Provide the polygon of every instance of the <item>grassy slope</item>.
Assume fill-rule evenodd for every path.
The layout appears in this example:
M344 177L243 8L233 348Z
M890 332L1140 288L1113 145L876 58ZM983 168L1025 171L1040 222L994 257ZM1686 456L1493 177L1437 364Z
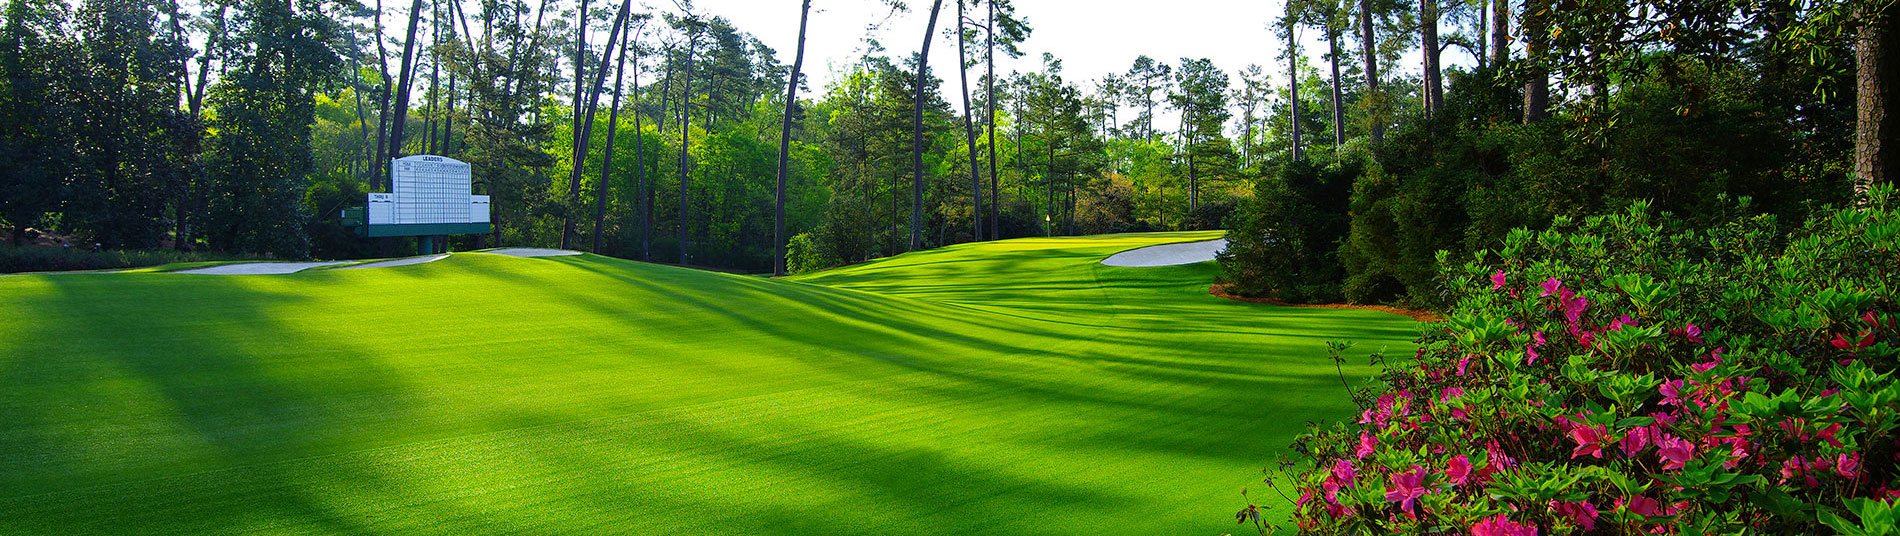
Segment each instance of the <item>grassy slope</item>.
M785 281L685 270L591 256L525 259L470 253L423 265L272 276L129 274L20 276L0 283L0 533L163 534L254 532L279 534L662 533L871 534L896 530L919 533L1096 534L1212 533L1229 529L1238 491L1307 418L1339 418L1347 410L1321 340L1350 337L1366 347L1404 348L1413 323L1402 317L1359 311L1267 307L1223 301L1204 292L1212 263L1170 268L1111 268L1093 261L1120 249L1207 235L1155 234L1016 241L953 247Z

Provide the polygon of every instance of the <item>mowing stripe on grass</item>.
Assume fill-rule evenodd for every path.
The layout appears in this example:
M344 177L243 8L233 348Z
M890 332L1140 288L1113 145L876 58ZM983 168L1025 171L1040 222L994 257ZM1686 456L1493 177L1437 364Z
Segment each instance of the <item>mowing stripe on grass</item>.
M1237 494L1308 419L1341 418L1351 412L1321 342L1349 338L1368 348L1409 349L1410 319L1362 311L1270 307L1221 300L1206 294L1212 263L1156 268L1103 267L1100 258L1132 247L1212 238L1211 233L1158 233L963 244L809 276L771 280L673 268L588 255L541 258L464 255L395 270L328 270L260 278L215 278L152 274L11 277L0 285L0 466L0 534L633 534L678 533L866 534L895 530L931 534L1211 533L1228 529Z

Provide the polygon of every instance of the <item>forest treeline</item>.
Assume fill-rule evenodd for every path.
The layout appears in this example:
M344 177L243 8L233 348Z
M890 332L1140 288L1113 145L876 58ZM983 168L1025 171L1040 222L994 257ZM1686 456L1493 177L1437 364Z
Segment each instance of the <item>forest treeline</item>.
M392 254L406 246L358 239L338 224L338 212L387 187L388 160L406 154L440 154L473 163L475 191L493 199L494 234L460 239L460 247L503 245L568 247L628 258L769 272L782 246L794 272L973 240L1148 230L1232 228L1227 277L1238 291L1295 300L1430 301L1435 251L1467 251L1496 242L1507 231L1653 198L1658 209L1693 215L1745 209L1792 217L1852 198L1855 183L1889 180L1893 118L1878 114L1892 94L1893 1L1295 0L1262 31L1283 42L1283 53L1246 66L1220 66L1207 59L1133 57L1127 71L1087 81L1065 74L1060 58L1044 55L1035 70L996 72L997 56L1017 57L1032 28L1008 0L937 0L892 8L929 10L930 26L902 45L872 41L823 88L794 84L786 56L725 19L678 2L656 11L613 0L208 0L192 6L169 0L7 0L0 63L0 220L18 245L36 227L121 249L172 248L335 258ZM958 48L961 65L918 65L929 43ZM782 219L777 184L784 156Z

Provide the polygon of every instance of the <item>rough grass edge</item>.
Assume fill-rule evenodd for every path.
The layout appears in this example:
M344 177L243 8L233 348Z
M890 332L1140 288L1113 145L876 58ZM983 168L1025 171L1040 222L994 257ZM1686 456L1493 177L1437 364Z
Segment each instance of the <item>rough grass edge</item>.
M1224 283L1213 283L1209 289L1210 295L1241 302L1293 307L1366 310L1406 316L1420 322L1439 322L1445 319L1440 313L1426 310L1410 309L1384 305L1330 304L1300 304L1288 303L1268 297L1245 297L1228 292L1229 285Z

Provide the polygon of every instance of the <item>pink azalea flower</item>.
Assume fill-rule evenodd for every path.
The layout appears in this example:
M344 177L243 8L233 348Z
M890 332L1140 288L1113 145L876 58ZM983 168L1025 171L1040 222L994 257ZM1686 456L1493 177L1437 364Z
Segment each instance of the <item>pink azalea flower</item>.
M1549 502L1549 506L1559 514L1567 518L1584 531L1594 530L1599 513L1590 502L1559 502L1554 500Z
M1578 444L1573 451L1572 459L1587 455L1602 459L1601 444L1605 439L1606 431L1600 426L1588 426L1576 425L1571 427L1568 433L1570 439Z
M1328 503L1336 503L1338 491L1340 490L1340 486L1338 482L1333 479L1329 478L1322 482L1323 496Z
M1366 432L1362 432L1360 441L1355 452L1357 458L1362 459L1370 455L1374 452L1374 448L1378 442L1373 436Z
M1817 433L1818 438L1829 443L1832 447L1840 448L1842 444L1836 435L1843 429L1841 424L1835 423Z
M1486 468L1495 470L1509 468L1515 466L1515 460L1507 455L1496 440L1491 440L1487 442L1487 463Z
M1801 456L1794 456L1784 462L1779 472L1783 482L1791 481L1797 476L1803 477L1808 487L1816 487L1820 484L1812 475L1808 474L1812 465Z
M1647 447L1650 441L1650 431L1648 427L1636 427L1625 434L1620 443L1620 445L1626 456L1634 456Z
M1392 474L1385 497L1388 502L1399 502L1402 511L1415 517L1413 511L1414 501L1428 492L1423 485L1424 469L1418 465L1413 465L1409 472Z
M1464 485L1469 479L1472 468L1472 465L1466 455L1461 454L1452 458L1448 462L1445 473L1448 479L1456 485Z
M1694 445L1688 441L1675 437L1665 435L1658 443L1658 457L1664 461L1663 468L1669 470L1679 470L1685 467L1686 462L1694 458Z
M1870 329L1862 332L1857 337L1859 341L1851 341L1838 334L1831 342L1835 347L1854 353L1867 348L1873 344L1875 337L1874 333Z
M1850 452L1838 455L1835 465L1835 470L1838 475L1847 479L1855 479L1859 474L1860 456L1858 452Z
M1738 466L1740 461L1749 457L1750 455L1747 449L1747 441L1737 438L1731 444L1731 449L1729 459L1722 464L1723 468L1731 470Z
M1336 462L1332 470L1332 476L1339 481L1350 488L1356 479L1356 473L1353 462L1350 460L1341 459Z
M1634 327L1638 325L1637 321L1636 321L1626 314L1625 314L1612 321L1612 324L1608 327L1606 331L1617 331L1621 329L1625 326L1629 326Z
M1704 342L1701 336L1703 331L1691 321L1679 333L1692 342L1696 343L1700 343Z
M1579 296L1572 295L1575 299L1565 299L1563 302L1563 311L1567 324L1579 324L1582 313L1586 311L1588 306L1588 300Z
M1503 514L1499 514L1493 517L1486 518L1471 527L1470 532L1471 536L1537 536L1538 532L1534 524L1522 524L1511 521Z
M1724 349L1719 348L1711 352L1709 361L1704 362L1691 365L1691 369L1697 372L1705 372L1714 368L1723 362L1723 355Z
M1663 505L1660 501L1639 495L1631 498L1627 501L1628 510L1633 513L1645 516L1658 516L1673 515L1677 513L1677 507ZM1618 499L1615 504L1620 507L1626 504L1623 499Z
M1500 269L1490 276L1490 279L1493 284L1493 290L1503 289L1508 279L1506 273Z
M1658 403L1661 405L1670 405L1681 406L1681 390L1684 385L1683 380L1671 380L1663 382L1658 388L1659 392L1664 398Z
M1563 287L1563 283L1557 278L1551 278L1540 285L1543 291L1540 297L1548 297L1559 294Z

